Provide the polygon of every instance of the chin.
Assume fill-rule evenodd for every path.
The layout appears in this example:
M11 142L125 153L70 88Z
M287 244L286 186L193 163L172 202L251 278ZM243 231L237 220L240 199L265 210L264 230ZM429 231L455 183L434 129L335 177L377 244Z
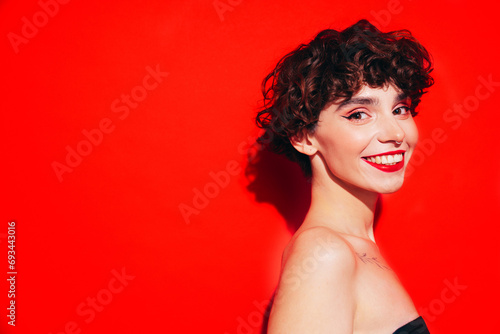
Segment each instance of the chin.
M375 191L381 194L391 194L396 192L401 189L404 180L402 179L394 182L392 182L382 185L377 186L373 187L378 191Z
M380 194L391 194L396 192L402 187L396 187L398 188L390 189L384 189L383 191L377 192Z

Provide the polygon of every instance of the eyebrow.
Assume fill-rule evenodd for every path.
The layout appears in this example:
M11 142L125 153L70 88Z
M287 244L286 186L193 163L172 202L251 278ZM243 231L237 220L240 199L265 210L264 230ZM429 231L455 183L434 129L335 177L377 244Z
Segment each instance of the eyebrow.
M353 98L346 100L339 104L337 110L349 105L355 104L366 105L377 105L379 102L378 98L362 97L356 97L358 98Z
M408 99L409 98L408 94L407 94L403 92L399 93L396 97L395 102L400 102Z
M338 110L345 107L346 106L355 104L364 105L377 105L379 104L379 100L378 98L366 97L355 97L357 98L352 98L344 101L340 103L336 110ZM405 100L409 97L406 93L402 92L397 95L395 99L395 103L400 102Z

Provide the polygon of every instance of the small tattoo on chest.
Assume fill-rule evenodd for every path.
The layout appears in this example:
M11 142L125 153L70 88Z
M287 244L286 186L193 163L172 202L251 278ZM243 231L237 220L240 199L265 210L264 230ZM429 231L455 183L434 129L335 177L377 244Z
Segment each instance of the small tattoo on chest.
M376 257L370 257L365 253L356 253L357 255L363 263L369 263L374 264L380 268L382 269L391 270L389 267L381 263L380 262Z

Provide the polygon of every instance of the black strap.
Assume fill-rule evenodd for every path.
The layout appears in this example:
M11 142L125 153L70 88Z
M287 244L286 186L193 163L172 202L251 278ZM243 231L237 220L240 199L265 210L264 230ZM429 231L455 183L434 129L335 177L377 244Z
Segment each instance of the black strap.
M430 333L425 323L424 319L420 316L420 317L401 327L392 334L430 334Z

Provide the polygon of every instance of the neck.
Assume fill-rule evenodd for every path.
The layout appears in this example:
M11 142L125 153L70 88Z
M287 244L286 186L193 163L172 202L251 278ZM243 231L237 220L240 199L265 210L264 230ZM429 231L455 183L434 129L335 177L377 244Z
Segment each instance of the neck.
M378 198L378 194L354 186L346 183L330 174L328 178L314 177L312 181L311 205L303 225L304 228L320 225L328 227L338 232L374 241L373 226L375 209Z

